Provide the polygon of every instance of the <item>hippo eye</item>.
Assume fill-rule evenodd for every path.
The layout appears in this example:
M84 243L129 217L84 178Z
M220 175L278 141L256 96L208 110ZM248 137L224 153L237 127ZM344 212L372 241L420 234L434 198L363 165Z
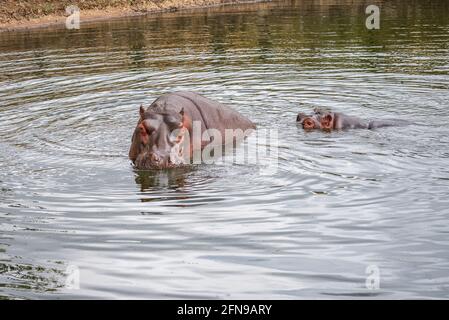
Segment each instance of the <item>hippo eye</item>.
M179 126L179 121L172 121L174 122L169 122L168 125L172 128L178 128Z
M173 129L182 127L182 122L179 117L176 117L172 115L166 115L164 119L165 123L171 128Z

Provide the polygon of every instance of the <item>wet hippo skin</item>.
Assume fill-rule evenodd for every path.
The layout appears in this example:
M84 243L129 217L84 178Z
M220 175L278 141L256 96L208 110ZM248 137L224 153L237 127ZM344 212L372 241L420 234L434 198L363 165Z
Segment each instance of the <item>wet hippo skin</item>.
M129 152L129 157L138 169L158 169L174 167L184 164L183 159L186 152L192 154L195 150L202 149L208 144L221 145L225 143L225 130L230 129L234 130L239 129L243 131L245 136L257 127L251 121L236 111L227 106L192 92L175 92L162 95L153 102L148 108L140 107L140 116L132 138L132 142ZM217 140L210 134L211 130L219 131L222 139ZM184 139L190 139L189 150L183 150ZM198 139L197 132L201 133L205 139L199 138L199 143L193 143L193 139ZM196 133L194 128L198 129Z
M354 129L375 129L385 127L409 125L409 121L393 119L379 120L375 120L367 121L354 116L350 116L342 113L328 111L324 111L316 108L313 113L308 115L302 112L298 113L296 121L306 130L317 130L315 129L326 131Z

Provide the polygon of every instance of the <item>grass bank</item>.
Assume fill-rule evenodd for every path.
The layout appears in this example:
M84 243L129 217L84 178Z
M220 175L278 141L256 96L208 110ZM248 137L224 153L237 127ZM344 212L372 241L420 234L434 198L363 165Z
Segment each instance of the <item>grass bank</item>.
M238 3L256 2L257 1L239 0L18 0L2 0L0 8L0 31L14 30L39 27L51 25L64 24L67 16L66 7L73 5L77 6L80 10L80 14L81 22L92 21L126 16L141 15L158 12L206 7L216 5Z

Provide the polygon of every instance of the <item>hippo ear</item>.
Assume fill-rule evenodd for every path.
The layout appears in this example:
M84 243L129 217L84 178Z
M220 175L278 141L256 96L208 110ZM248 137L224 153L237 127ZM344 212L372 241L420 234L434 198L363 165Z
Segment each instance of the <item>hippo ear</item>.
M308 117L307 116L305 113L299 112L297 116L297 117L296 121L299 122L301 122L304 118Z
M139 111L141 120L142 119L144 119L144 116L145 110L143 105L141 105Z
M329 114L324 115L321 120L321 123L323 127L328 128L326 127L331 127L333 122L333 114L327 113Z
M183 117L184 117L184 107L180 110L179 114Z

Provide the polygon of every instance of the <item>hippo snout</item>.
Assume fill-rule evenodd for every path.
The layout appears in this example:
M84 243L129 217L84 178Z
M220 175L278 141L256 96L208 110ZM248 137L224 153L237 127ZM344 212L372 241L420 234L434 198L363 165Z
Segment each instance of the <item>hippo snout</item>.
M154 167L165 168L169 167L172 165L170 159L170 155L168 154L164 155L156 153L152 153L150 156L150 161L153 165Z
M144 167L151 168L156 168L161 169L173 167L174 164L171 161L170 156L169 154L165 154L157 153L154 152L148 155L148 161L146 161L147 165Z

